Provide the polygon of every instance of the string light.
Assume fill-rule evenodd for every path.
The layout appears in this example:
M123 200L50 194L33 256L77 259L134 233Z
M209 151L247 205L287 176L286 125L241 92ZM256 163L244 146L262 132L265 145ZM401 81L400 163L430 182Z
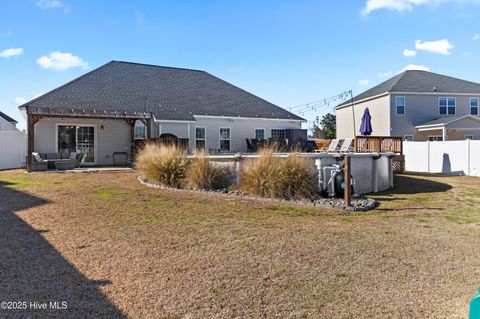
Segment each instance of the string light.
M352 97L352 89L333 96L315 101L303 104L293 106L288 108L290 111L303 116L305 113L312 112L317 112L317 108L327 107L331 107L329 106L335 102L335 106L343 102Z

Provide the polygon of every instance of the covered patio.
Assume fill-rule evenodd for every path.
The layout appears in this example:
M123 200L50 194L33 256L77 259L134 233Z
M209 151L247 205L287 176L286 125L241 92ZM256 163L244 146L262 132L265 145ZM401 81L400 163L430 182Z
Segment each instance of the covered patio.
M460 115L458 116L451 116L438 118L434 120L426 122L420 125L415 126L418 132L432 133L428 136L441 136L442 141L463 139L466 138L465 136L473 135L472 132L480 131L480 117L472 115ZM464 133L462 137L459 133Z
M43 119L51 120L52 128L55 124L57 131L53 132L58 136L58 123L74 123L87 120L90 121L100 121L100 123L106 123L107 120L120 120L127 124L129 128L129 140L126 145L129 145L129 149L126 155L130 155L129 159L131 162L135 148L135 124L138 120L146 126L146 137L151 137L151 127L152 115L148 112L107 111L98 111L90 109L41 108L26 107L22 110L27 121L27 152L26 167L28 172L32 172L34 159L32 153L38 151L35 142L36 138L35 136L36 126L39 121ZM95 135L95 148L101 148L106 145L97 145L97 132L91 135ZM104 125L101 125L97 128L104 131ZM114 132L112 132L112 138L116 138ZM57 143L57 141L52 142Z

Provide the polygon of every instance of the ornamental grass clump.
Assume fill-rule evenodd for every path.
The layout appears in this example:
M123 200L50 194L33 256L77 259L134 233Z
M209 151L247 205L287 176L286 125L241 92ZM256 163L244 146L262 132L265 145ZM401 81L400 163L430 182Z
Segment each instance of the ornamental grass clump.
M211 162L204 152L198 152L192 162L187 171L185 181L185 187L197 190L216 190L227 189L231 184L228 167L222 166Z
M137 154L135 166L138 170L148 181L157 183L171 187L180 187L186 175L189 162L185 155L184 151L176 146L172 145L160 145L156 143L149 143Z
M281 168L279 159L274 157L275 149L273 148L264 148L260 150L258 158L250 160L249 162L245 163L241 173L240 184L240 190L246 193L266 197L281 197L281 177L282 179Z
M240 190L246 193L265 197L289 199L302 199L309 198L315 194L316 178L315 173L312 169L310 163L307 159L300 157L299 154L291 154L285 159L274 156L275 149L271 148L261 149L258 158L246 163L243 169L240 184Z
M287 158L282 160L280 169L282 177L282 198L289 199L294 199L311 198L314 194L316 190L316 174L309 160L301 157L298 153L292 153Z

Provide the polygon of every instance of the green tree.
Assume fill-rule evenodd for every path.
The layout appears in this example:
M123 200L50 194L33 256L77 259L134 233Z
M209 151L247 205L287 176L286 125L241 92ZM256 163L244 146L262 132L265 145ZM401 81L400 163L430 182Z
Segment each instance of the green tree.
M312 132L312 137L316 138L329 139L334 139L336 135L336 117L334 114L328 113L323 116L321 120L317 117L317 118L313 125Z

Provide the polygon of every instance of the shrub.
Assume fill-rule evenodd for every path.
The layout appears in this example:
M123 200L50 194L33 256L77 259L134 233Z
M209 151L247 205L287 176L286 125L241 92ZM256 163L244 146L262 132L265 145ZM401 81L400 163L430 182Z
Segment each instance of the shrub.
M217 165L211 162L204 152L197 153L186 173L185 187L200 190L215 190L228 188L230 184L230 178L228 168Z
M315 194L316 186L316 174L313 170L308 159L300 157L298 153L290 154L290 155L282 161L281 166L282 182L283 198L291 199L308 198Z
M161 145L154 143L150 143L145 145L143 149L136 155L136 167L143 176L150 181L173 187L180 187L185 177L188 165L188 161L184 155L184 151L173 145Z
M291 199L309 198L315 193L315 173L311 168L308 160L300 157L298 154L291 154L285 159L278 158L274 157L275 149L271 148L265 148L259 152L259 158L251 161L250 163L246 163L242 170L242 174L240 182L240 190L250 194L268 197Z
M241 191L251 194L268 197L280 197L281 189L281 169L278 159L273 157L275 150L274 148L264 148L259 151L259 157L250 161L245 163L242 169L239 187Z

